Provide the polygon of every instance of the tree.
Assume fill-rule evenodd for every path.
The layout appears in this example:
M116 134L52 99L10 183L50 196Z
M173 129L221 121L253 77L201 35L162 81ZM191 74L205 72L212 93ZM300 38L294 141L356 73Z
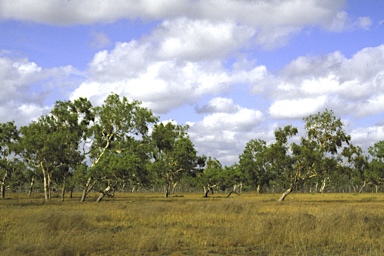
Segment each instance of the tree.
M162 123L155 125L152 134L152 139L155 147L153 168L157 173L162 182L165 186L165 197L168 197L171 190L171 187L176 185L183 175L183 174L194 171L198 164L198 158L196 154L197 153L187 133L188 126L175 125L169 122L165 125Z
M273 179L272 174L270 170L270 162L268 158L268 148L265 141L259 139L257 140L252 140L247 143L245 149L239 158L239 167L245 176L248 184L256 188L257 192L259 193L262 187L269 184L269 181Z
M81 98L75 102L67 101L57 101L53 109L49 115L43 116L33 122L28 126L21 127L23 152L23 157L33 168L37 168L41 170L43 177L45 199L48 200L51 198L51 186L52 180L56 178L52 176L56 173L68 172L74 169L84 160L84 156L81 154L79 146L81 142L86 136L86 128L93 117L90 112L91 103L88 100Z
M378 189L378 187L384 183L384 141L379 141L369 148L369 154L371 155L372 159L369 163L369 178L372 183L376 186L376 192Z
M242 191L243 183L244 182L246 177L245 177L237 163L234 164L230 166L225 166L221 176L222 178L222 188L228 189L229 191L227 197L231 197L229 196L233 193L240 195Z
M344 168L345 172L343 173L348 176L354 191L361 193L366 185L373 182L372 178L373 176L370 170L369 165L369 157L366 155L364 153L360 146L351 145L343 149L342 155L346 158L349 165Z
M1 123L0 126L0 176L1 180L0 181L1 199L5 198L5 189L7 180L11 177L14 169L18 167L17 155L20 153L19 142L20 136L19 131L13 122L9 122L7 123Z
M222 179L222 177L221 176L223 172L223 168L220 162L220 161L215 158L208 157L208 158L205 164L205 168L201 170L202 171L198 173L197 177L201 186L203 186L204 192L204 197L208 197L209 192L214 193L214 188L219 187Z
M90 128L89 141L90 147L87 154L91 163L90 167L86 169L81 169L86 176L87 180L82 193L81 201L85 201L87 195L96 183L103 184L105 188L100 192L99 202L118 182L116 174L120 172L122 163L129 160L138 159L130 157L132 152L141 152L139 148L133 149L137 146L143 145L143 143L135 143L138 141L143 141L147 139L147 135L149 128L149 124L156 122L158 118L153 115L151 111L141 106L141 102L137 101L129 102L126 97L121 98L116 94L112 94L107 97L102 106L94 108L95 122ZM105 164L118 161L111 166ZM135 156L145 156L140 153ZM144 163L148 159L143 159Z
M343 145L349 145L350 137L343 129L343 124L339 118L335 117L333 111L325 110L324 112L309 116L304 119L305 123L306 136L301 138L301 143L300 145L293 143L291 147L292 150L293 162L292 168L289 176L291 181L288 190L280 197L279 201L283 201L288 194L296 187L301 184L310 179L316 178L322 182L322 187L324 188L326 182L334 172L338 172L340 169L339 167L343 164L342 159Z

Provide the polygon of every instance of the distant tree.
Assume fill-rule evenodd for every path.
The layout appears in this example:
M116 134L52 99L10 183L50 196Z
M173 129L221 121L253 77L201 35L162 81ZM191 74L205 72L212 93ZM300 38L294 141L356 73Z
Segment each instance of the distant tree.
M175 125L170 122L166 124L160 123L155 125L152 134L152 139L155 147L153 168L157 173L160 180L165 186L165 197L168 197L172 187L176 185L184 174L192 172L197 168L199 158L192 142L187 134L188 126Z
M13 122L9 122L7 123L0 123L0 179L0 191L1 199L5 198L5 189L7 180L11 178L12 174L17 171L17 169L19 166L17 157L20 152L19 143L20 136L19 131Z
M53 109L50 114L41 117L27 126L21 127L22 138L21 139L23 150L23 157L33 168L37 168L41 170L43 177L45 199L48 200L51 198L51 185L53 180L60 180L52 176L57 173L68 172L75 168L85 159L81 153L79 147L82 141L86 136L86 128L93 117L90 113L90 102L82 98L73 102L69 101L57 101Z
M369 148L369 155L370 153L372 159L369 163L369 178L372 183L376 186L376 190L377 192L379 186L381 186L384 182L384 141L379 141Z
M333 111L327 110L323 112L304 118L305 124L306 135L301 138L301 145L293 143L291 147L292 151L293 163L290 174L290 179L291 181L288 190L280 197L279 201L284 200L287 195L296 187L306 181L314 178L320 180L322 183L322 189L324 188L327 180L329 180L332 174L339 171L342 164L342 154L344 145L349 145L350 137L343 129L343 124L339 118L335 117Z
M230 166L225 166L221 176L222 178L222 188L225 188L228 192L227 198L228 197L233 193L240 195L242 191L243 186L243 182L244 184L246 178L244 174L242 173L240 168L238 164L236 163Z
M239 158L239 167L241 171L245 176L246 181L248 185L252 186L257 189L258 194L263 186L268 186L270 181L274 178L270 167L273 160L268 157L273 155L268 153L269 148L267 146L265 141L259 139L257 140L252 140L247 143L245 149Z
M220 182L221 184L222 178L223 168L220 162L220 161L215 158L208 157L204 168L198 173L197 178L199 181L199 185L203 187L204 191L204 196L207 197L210 191L213 195L215 187L220 187Z
M355 192L361 193L366 185L372 183L372 177L371 172L369 166L369 158L363 151L360 146L349 145L351 146L343 148L343 155L347 160L348 165L344 169L344 174L348 176L351 184Z
M117 175L122 172L122 165L126 165L125 169L134 164L138 157L144 157L142 150L138 147L144 147L142 141L146 139L150 124L157 121L157 117L154 116L151 111L141 106L141 102L137 101L129 102L125 96L121 98L116 94L112 94L107 97L102 106L94 108L95 122L90 128L90 133L88 138L89 148L88 154L91 165L87 169L82 168L80 169L86 177L86 182L82 194L81 201L85 201L87 195L97 183L104 186L99 195L98 202L116 186L120 179ZM142 161L144 164L147 160L146 155ZM105 164L110 162L112 165ZM130 153L135 152L132 156ZM126 161L134 161L128 163Z

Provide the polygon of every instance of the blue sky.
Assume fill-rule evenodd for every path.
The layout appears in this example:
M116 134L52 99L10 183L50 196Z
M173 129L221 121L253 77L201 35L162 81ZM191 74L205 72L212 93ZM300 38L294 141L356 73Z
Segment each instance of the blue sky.
M110 1L88 0L77 1L57 0L1 0L0 7L0 122L15 121L19 125L25 125L41 115L48 113L55 101L87 97L97 106L113 91L130 99L138 99L160 116L162 121L173 120L180 124L189 124L191 138L199 152L217 158L223 163L229 165L237 161L247 142L252 139L262 139L271 143L274 129L291 123L303 131L302 118L328 108L343 120L346 130L352 137L352 141L365 149L379 140L384 140L384 1L378 0L268 0L172 0L144 1L122 0Z

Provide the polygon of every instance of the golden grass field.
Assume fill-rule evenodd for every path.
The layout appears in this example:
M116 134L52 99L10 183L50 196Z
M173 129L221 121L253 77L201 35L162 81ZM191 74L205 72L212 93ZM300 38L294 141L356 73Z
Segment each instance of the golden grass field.
M200 194L186 194L182 197L164 198L161 194L139 193L117 193L114 198L107 198L99 203L92 202L92 194L87 202L81 204L78 197L61 202L57 197L46 203L41 195L35 195L32 199L20 194L10 194L7 199L0 201L0 255L21 255L384 255L384 194L290 194L284 202L277 202L279 194L258 194L251 193L225 198L226 194L216 194L204 199Z

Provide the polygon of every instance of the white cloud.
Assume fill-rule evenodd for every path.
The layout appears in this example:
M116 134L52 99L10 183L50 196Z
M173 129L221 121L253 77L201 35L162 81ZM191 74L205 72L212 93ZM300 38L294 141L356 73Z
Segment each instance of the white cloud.
M331 31L340 32L345 30L349 30L362 29L367 30L371 27L372 23L372 21L370 17L359 17L354 21L350 18L348 13L345 11L341 11L336 14L336 15L332 21L328 26Z
M352 139L352 143L360 145L362 148L366 150L375 143L384 140L384 126L379 125L377 126L362 127L352 130L350 133Z
M270 108L270 114L276 118L299 118L325 108L333 109L338 114L350 114L356 116L361 117L382 112L384 108L381 103L384 99L382 95L384 88L384 45L362 49L350 58L347 58L339 52L332 53L325 56L307 57L300 57L288 64L280 75L274 77L275 85L273 90L266 91L274 102ZM268 74L263 77L269 78Z
M356 20L355 25L356 27L361 28L367 30L371 27L372 23L372 20L368 17L360 17Z
M54 94L57 98L54 100L59 100L61 95L71 88L70 76L77 73L71 66L46 69L41 67L25 58L15 58L7 56L0 56L0 87L1 91L0 98L0 122L14 121L18 124L26 125L32 120L41 115L46 113L47 109L46 104L50 104L54 102L47 102L49 95Z
M255 31L251 28L237 25L234 21L225 20L220 22L212 22L208 20L189 20L185 17L170 21L164 21L161 25L155 32L153 36L153 41L159 41L160 45L157 53L160 59L168 59L189 60L193 61L214 58L225 57L234 50L242 46L254 35Z
M304 98L293 100L282 100L274 102L271 106L269 110L270 115L274 118L302 118L309 115L319 111L324 108L327 99L323 96L320 96L316 98Z
M196 38L198 43L209 44L212 40L217 41L214 37L219 36L223 42L228 42L222 46L225 53L225 47L231 47L228 38L234 39L234 44L247 39L254 39L253 42L268 48L278 47L284 45L290 37L305 27L321 26L332 30L341 31L351 23L346 12L341 10L345 4L345 0L288 0L284 1L276 0L265 1L261 0L250 1L246 0L190 0L180 1L172 0L152 1L116 0L112 2L92 0L72 1L4 0L0 2L0 19L11 19L59 25L89 24L101 22L108 23L121 19L140 19L145 21L164 20L163 26L173 26L173 31L182 30L185 36L170 36L163 46L163 54L167 55L172 54L171 47L175 47L176 52L181 50L185 55L190 53L182 46L189 46L189 33L194 31L193 25L201 28ZM356 26L366 28L370 26L369 18L361 17L355 22ZM211 24L222 23L221 26L228 26L232 29L224 28L222 33L216 28L212 29ZM188 24L181 26L180 19L187 21L195 21L194 25ZM193 30L184 30L191 27ZM193 47L189 50L194 51Z
M206 115L201 121L190 123L190 127L189 134L200 154L215 156L225 164L230 164L238 160L239 153L243 150L246 143L257 135L261 131L257 129L264 119L264 115L260 111L241 107L238 105L234 105L231 100L223 98L215 98L208 103L206 107L213 106L217 107L215 114L211 108L212 114ZM228 111L228 107L230 107L230 111Z
M238 110L240 106L235 105L232 99L219 97L215 97L217 98L212 99L208 104L200 108L196 108L197 112L200 113L214 113L218 112L223 113L232 113Z
M81 84L72 94L71 98L86 97L98 103L112 92L143 101L145 105L157 113L166 113L172 108L195 102L199 98L205 95L215 95L227 91L234 85L254 84L263 79L267 72L265 66L260 66L249 69L240 69L236 67L225 67L222 58L225 54L219 46L227 47L227 52L231 52L236 45L231 41L236 41L233 31L233 25L227 22L223 25L206 23L202 26L199 21L195 25L192 21L181 20L180 22L193 32L184 37L192 40L181 39L188 44L188 49L184 46L176 49L174 53L169 51L165 57L164 45L171 35L183 34L179 31L181 24L173 26L160 24L151 35L144 38L126 43L116 43L115 48L109 52L104 50L97 53L89 65L89 79ZM229 29L228 42L220 42L221 36L207 36L215 30L220 35L227 32L217 31L222 28ZM198 50L203 49L201 40L207 40L211 42L207 45L211 49L201 55ZM194 32L200 34L199 39L192 39ZM199 32L200 27L205 27L209 32ZM172 31L176 27L177 32ZM258 85L259 91L262 86Z

